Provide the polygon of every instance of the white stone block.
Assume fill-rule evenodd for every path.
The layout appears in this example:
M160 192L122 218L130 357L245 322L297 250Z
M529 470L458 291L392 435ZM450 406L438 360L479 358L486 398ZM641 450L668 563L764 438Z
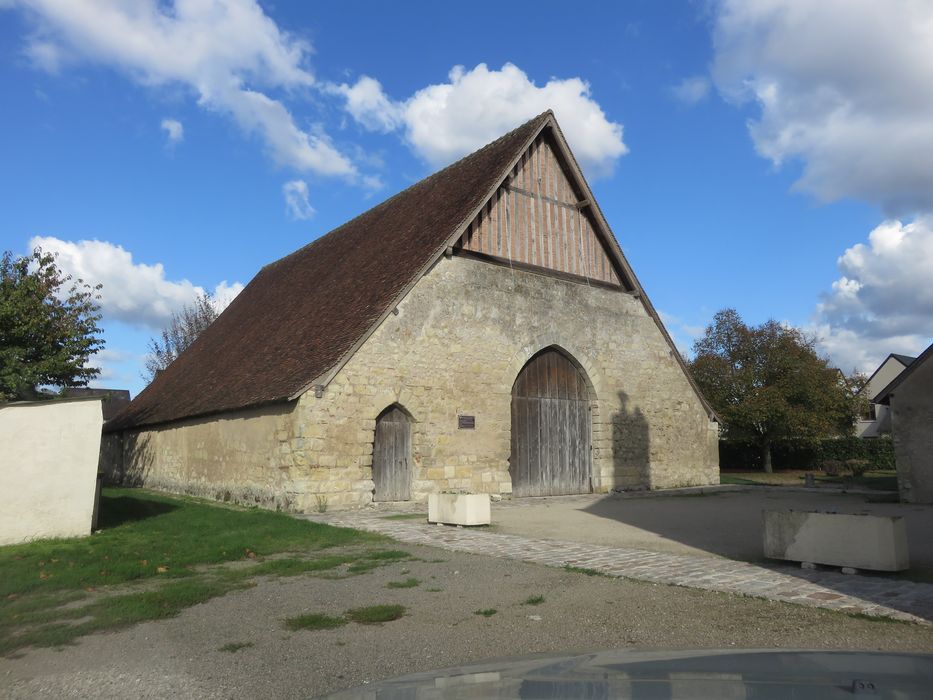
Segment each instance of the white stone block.
M491 514L490 499L488 494L458 494L434 493L429 495L428 504L428 521L432 523L439 523L459 525L489 525L491 521Z
M788 510L784 511L764 510L764 553L766 557L801 562L809 562L858 569L886 571L900 571L909 568L908 548L905 524L901 516L885 516Z

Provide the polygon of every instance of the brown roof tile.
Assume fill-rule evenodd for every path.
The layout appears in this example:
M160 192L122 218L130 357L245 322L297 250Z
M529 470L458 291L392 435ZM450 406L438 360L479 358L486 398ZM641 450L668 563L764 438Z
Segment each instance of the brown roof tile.
M295 252L263 268L211 326L119 414L105 425L107 431L121 430L286 400L332 368L389 308L420 271L439 253L449 238L480 205L530 139L549 118L546 112L465 158L419 182Z

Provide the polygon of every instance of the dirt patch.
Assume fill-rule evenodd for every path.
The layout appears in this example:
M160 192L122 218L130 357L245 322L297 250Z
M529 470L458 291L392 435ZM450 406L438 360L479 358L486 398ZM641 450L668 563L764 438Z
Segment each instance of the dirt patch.
M4 694L15 698L77 696L124 698L130 690L137 697L185 696L239 698L262 696L303 698L393 676L472 661L544 651L576 651L607 648L804 648L933 651L933 628L880 620L862 619L828 611L729 595L601 577L507 560L414 547L398 547L411 553L417 560L397 561L350 578L329 579L306 575L262 579L256 587L232 593L186 610L174 619L140 625L121 632L88 636L60 651L49 649L27 650L17 658L0 659L0 676ZM349 624L330 629L287 629L286 619L304 615L341 616L349 609L377 606L404 606L403 616L382 625ZM415 576L423 585L409 588L387 588L388 582ZM536 606L523 605L532 593L544 599ZM496 610L492 616L476 612Z

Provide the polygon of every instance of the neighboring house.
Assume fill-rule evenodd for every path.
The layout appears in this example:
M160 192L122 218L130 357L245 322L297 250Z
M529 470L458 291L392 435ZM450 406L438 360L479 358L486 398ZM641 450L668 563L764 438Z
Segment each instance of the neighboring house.
M102 399L103 419L107 421L115 416L130 403L130 394L129 390L106 389L89 387L74 387L65 389L62 393L63 397L84 398L98 397Z
M888 406L876 403L874 399L884 388L907 368L917 358L892 353L884 360L870 377L859 393L869 400L868 412L859 419L856 426L856 436L868 438L889 435L891 431L889 412Z
M901 501L913 503L933 503L933 345L931 345L902 372L878 393L873 399L878 404L889 408L893 437L898 483Z
M129 483L296 510L423 498L445 489L519 496L609 491L612 487L653 488L718 483L718 426L608 226L551 112L547 112L458 162L421 181L301 249L263 268L217 320L105 428L123 459L112 467Z

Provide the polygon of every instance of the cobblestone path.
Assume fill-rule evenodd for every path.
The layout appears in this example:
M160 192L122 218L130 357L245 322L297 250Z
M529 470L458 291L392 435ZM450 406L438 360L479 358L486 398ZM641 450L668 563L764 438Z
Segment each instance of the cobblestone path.
M933 585L879 576L845 575L833 570L807 570L790 566L766 566L721 558L662 553L630 548L620 548L503 534L481 529L432 525L414 520L390 520L386 511L328 513L299 516L315 521L379 533L405 543L431 546L449 550L513 559L555 567L571 566L595 570L611 576L795 603L840 611L885 617L925 624L933 622Z

